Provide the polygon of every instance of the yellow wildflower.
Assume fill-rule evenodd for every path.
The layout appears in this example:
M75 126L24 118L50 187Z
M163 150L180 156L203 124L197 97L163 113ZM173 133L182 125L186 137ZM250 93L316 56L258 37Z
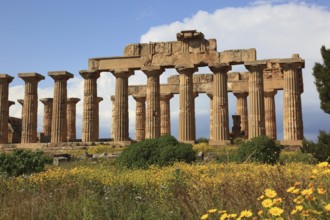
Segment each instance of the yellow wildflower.
M219 210L218 213L221 214L228 212L225 210Z
M262 195L257 198L258 201L264 199L264 195Z
M324 187L321 187L317 188L317 190L318 194L323 195L326 193L326 189L325 191Z
M317 165L319 168L326 168L328 166L328 162L322 162Z
M324 205L324 209L326 212L330 212L330 203L328 203L325 207Z
M301 213L302 216L307 217L309 216L309 211L307 210L303 210Z
M292 200L297 204L301 204L304 200L305 199L301 196L299 196L296 198Z
M289 187L291 188L287 189L287 192L290 193L294 191L295 189L295 187Z
M317 169L313 169L312 172L313 174L317 174L318 172L318 170Z
M248 218L252 216L254 214L249 210L245 210L241 212L240 215L241 218L244 217Z
M265 191L265 195L269 198L273 198L277 196L277 194L274 190L270 189L266 189Z
M224 220L229 217L228 216L228 215L229 214L225 213L221 215L220 220Z
M233 213L231 214L230 215L229 213L228 218L236 218L237 216L237 214Z
M284 210L278 207L273 207L269 209L269 213L274 216L280 216L284 211Z
M208 218L208 214L203 214L205 215L201 216L201 220L209 219Z
M259 217L260 216L264 213L263 212L261 209L258 213Z
M273 200L274 205L275 204L279 204L282 203L282 198L276 198L274 199Z
M216 209L212 209L208 210L208 213L214 213L218 210Z
M307 189L306 189L301 192L301 194L307 196L305 195L309 195L313 194L313 191L315 191L311 188Z
M303 210L303 206L301 205L299 205L295 207L297 211L302 211Z
M262 206L266 208L272 207L273 203L274 202L270 199L266 199L262 201Z
M298 189L296 189L292 191L293 194L297 194L301 191Z
M285 219L281 217L277 217L276 220L283 220Z

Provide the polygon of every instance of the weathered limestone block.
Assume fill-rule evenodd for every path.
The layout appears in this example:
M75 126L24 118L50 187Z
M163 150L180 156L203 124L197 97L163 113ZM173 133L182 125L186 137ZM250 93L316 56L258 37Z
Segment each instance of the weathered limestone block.
M37 124L38 102L38 82L44 79L45 79L45 77L37 73L19 73L18 76L25 81L25 90L23 110L22 119L22 130L21 143L36 143L37 141Z
M156 68L143 68L142 70L147 76L146 100L147 104L146 111L146 115L145 138L148 139L152 139L159 138L160 136L160 94L159 79L160 75L164 72L164 69L160 67Z
M265 122L264 99L263 75L263 71L266 67L266 61L257 61L255 62L249 62L245 63L245 67L250 71L249 80L249 96L248 115L249 115L248 122L249 120L248 137L249 139L263 135L265 135Z
M110 98L112 103L112 118L111 122L112 120L111 127L111 136L114 140L115 135L116 137L115 133L116 129L115 128L117 121L116 123L117 117L117 115L115 111L116 110L115 105L115 96L111 96Z
M96 114L98 114L97 109L97 80L100 76L100 72L87 71L83 70L79 72L80 74L84 79L84 92L83 115L82 138L82 142L92 142L97 141L96 132L97 132L96 125L96 121L97 117Z
M53 106L53 98L44 98L39 100L44 104L43 127L43 130L42 130L44 134L45 140L50 141L51 135L52 116Z
M228 103L227 80L227 72L232 69L230 65L219 65L215 66L211 66L210 69L214 73L213 80L213 113L212 140L209 144L218 146L225 145L230 143L229 138L229 124Z
M146 97L133 96L136 101L136 122L135 135L135 139L136 141L140 141L145 140L146 121L146 106L145 108Z
M235 92L234 94L236 97L236 114L239 115L240 115L240 123L241 131L243 132L245 137L248 137L248 112L247 99L248 93L246 92Z
M160 112L161 126L160 124L161 130L161 136L168 134L171 134L171 129L170 110L170 100L173 96L173 94L161 94L160 99Z
M78 98L68 98L67 101L67 141L70 142L76 141L76 104L81 100Z
M0 74L0 144L4 144L8 142L8 122L9 114L8 99L9 87L9 83L15 78L6 74Z
M275 96L277 92L278 91L275 90L271 91L264 91L264 95L265 113L265 123L266 135L272 139L275 140L277 139L276 122L275 100Z
M50 71L52 72L48 72L48 75L54 79L54 89L52 119L52 125L51 142L53 143L57 143L66 142L67 138L67 122L66 118L67 114L67 81L71 78L73 78L73 74L66 71Z
M193 86L192 76L198 69L194 67L187 68L185 67L177 67L176 69L180 75L180 79L179 102L180 109L179 114L179 131L178 140L181 142L190 143L194 143L195 139L193 134L194 130L193 125L194 127L194 121L195 119L193 107L194 107Z

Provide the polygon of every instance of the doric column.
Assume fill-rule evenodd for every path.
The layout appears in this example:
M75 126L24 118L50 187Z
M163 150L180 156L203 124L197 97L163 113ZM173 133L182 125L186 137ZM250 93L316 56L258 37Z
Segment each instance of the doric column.
M66 118L67 114L66 109L67 111L67 80L71 78L73 78L73 74L70 73L66 71L51 71L53 72L48 72L48 75L54 79L54 89L52 119L52 123L51 142L54 143L66 142L67 138L67 123Z
M271 138L275 140L277 139L276 122L275 100L274 97L278 91L275 90L271 90L273 91L264 91L264 95L265 115L265 123L266 135Z
M232 69L230 65L216 65L214 66L210 66L210 69L213 73L213 124L212 129L213 129L211 145L222 146L220 145L225 145L230 143L229 138L229 124L228 103L227 78L227 72Z
M9 87L9 83L15 78L6 74L0 74L0 144L9 142L8 141L8 126L9 110L8 103Z
M53 104L53 98L44 98L39 100L44 104L43 127L43 131L44 135L48 141L50 141L51 135L52 116Z
M146 102L146 128L145 137L146 139L150 139L159 138L160 136L160 94L159 77L164 71L164 69L160 67L154 68L156 67L151 67L153 68L143 68L141 69L147 76Z
M194 143L194 121L195 117L193 107L194 109L193 84L193 73L199 70L195 67L188 67L190 68L182 67L177 67L176 69L180 75L179 77L180 81L179 86L179 103L180 108L179 113L179 131L178 140L181 142L190 143Z
M22 119L22 128L21 143L36 143L37 141L37 124L38 102L38 82L41 80L45 79L45 77L37 73L19 73L18 76L25 81L25 90L23 110Z
M146 97L141 97L133 96L133 97L136 101L136 120L135 135L135 139L136 141L140 141L145 140L145 135L146 117L146 106L145 108Z
M210 132L209 137L209 141L210 143L213 138L212 136L213 126L213 94L207 93L207 95L210 99Z
M67 141L70 142L75 141L76 139L76 104L81 100L78 98L68 98L67 101Z
M110 98L112 102L112 116L111 131L111 136L113 140L116 135L115 134L115 129L116 131L115 127L117 118L116 119L117 115L115 111L116 110L115 105L115 97L114 95L110 97Z
M196 131L196 121L195 106L195 101L196 97L200 96L199 95L198 92L194 92L193 97L193 108L192 106L193 113L193 118L194 116L193 120L193 124L192 126L193 130L192 135L193 133L193 140L196 141L196 134L197 136Z
M289 145L299 145L299 143L303 138L302 109L301 108L301 94L302 90L299 86L298 79L301 72L301 68L303 68L303 62L293 63L281 64L281 68L283 69L284 74L283 109L283 123L284 141Z
M24 100L22 99L17 99L17 101L20 105L21 103L21 120L23 117L24 111L23 113L24 107Z
M82 136L82 142L92 142L97 140L96 135L97 130L96 128L97 108L97 80L100 76L100 72L91 72L83 70L79 72L80 74L84 79L84 90L83 113Z
M171 134L171 129L170 110L170 100L173 96L173 94L161 94L160 97L160 122L161 120L160 128L161 136L168 134Z
M100 131L99 123L99 103L104 100L103 99L102 97L97 97L97 102L96 109L97 107L96 112L96 117L95 121L96 125L96 130L95 134L96 136L96 140L99 140L99 129Z
M263 75L263 71L266 67L266 62L262 61L256 61L252 62L246 62L245 67L250 71L248 83L249 87L249 94L248 117L248 121L249 125L248 132L248 138L250 139L254 137L257 137L261 135L265 135L265 122L264 99L264 94Z
M134 73L131 71L126 70L120 71L122 70L116 70L118 71L113 71L114 76L116 77L115 92L115 118L116 116L115 124L113 128L115 129L114 134L114 141L129 141L129 125L128 104L128 77Z
M244 132L244 136L247 137L248 137L248 110L247 99L248 93L246 92L234 92L234 94L236 97L236 114L239 115L240 115L240 119L241 125L240 123L241 131L242 132Z

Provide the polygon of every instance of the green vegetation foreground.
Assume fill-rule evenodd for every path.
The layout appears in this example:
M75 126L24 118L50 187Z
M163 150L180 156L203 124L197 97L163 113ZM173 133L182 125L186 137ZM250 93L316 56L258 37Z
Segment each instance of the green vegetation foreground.
M292 216L291 212L296 209L297 203L293 200L301 195L298 189L297 195L286 191L293 186L302 191L312 186L317 208L313 207L313 201L303 198L300 204L309 205L311 210L324 211L323 216L329 212L322 210L329 202L329 194L325 189L330 189L329 172L329 166L320 167L298 163L293 163L285 166L279 165L237 164L232 163L224 164L214 164L192 165L181 163L176 163L171 166L161 168L152 166L148 169L117 169L106 161L70 169L58 168L52 168L40 173L24 177L0 178L0 219L172 219L198 219L214 207L220 210L227 210L232 213L239 213L244 210L251 210L255 215L264 208L257 199L267 189L272 189L276 191L277 197L282 199L281 208L285 212L281 215L286 219L305 219ZM318 189L323 189L323 194L318 194Z

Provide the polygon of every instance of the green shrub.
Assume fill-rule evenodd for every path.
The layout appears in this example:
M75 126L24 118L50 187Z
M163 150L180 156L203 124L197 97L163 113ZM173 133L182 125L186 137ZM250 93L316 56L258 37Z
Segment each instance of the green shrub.
M318 140L315 144L313 141L303 140L303 146L301 147L301 151L304 153L308 153L312 154L314 158L318 160L319 162L323 162L325 161L330 162L330 132L322 131L322 129L319 133L318 138Z
M25 174L29 174L43 171L46 163L47 164L52 163L52 159L49 157L44 155L42 151L35 151L35 152L24 150L16 150L16 149L11 153L4 153L0 154L0 172L5 174L9 176L19 176Z
M274 164L278 161L280 154L281 150L281 146L277 145L275 141L266 136L260 136L251 139L247 141L240 144L238 150L238 157L239 161L244 162L246 161L257 162L272 164Z
M123 167L132 168L146 168L152 165L156 165L163 166L170 165L177 161L180 161L190 163L196 159L195 154L192 148L192 145L188 144L179 143L173 136L169 135L165 135L157 139L149 139L136 143L132 144L124 150L116 161L116 164Z
M203 138L199 138L196 140L196 144L203 143L209 143L209 139L205 138L201 137Z

